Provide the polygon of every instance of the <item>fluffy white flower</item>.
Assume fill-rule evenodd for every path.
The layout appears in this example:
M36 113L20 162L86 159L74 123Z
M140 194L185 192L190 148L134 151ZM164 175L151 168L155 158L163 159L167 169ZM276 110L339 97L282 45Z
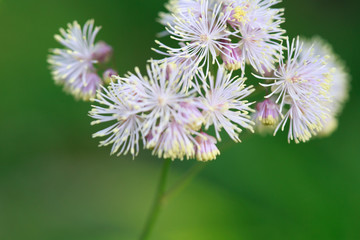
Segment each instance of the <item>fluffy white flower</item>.
M99 91L98 95L94 102L101 104L98 106L93 106L93 109L89 113L91 117L95 119L91 125L95 124L111 122L110 126L93 134L93 137L103 137L108 136L107 139L100 142L100 146L106 146L112 144L111 154L117 153L117 155L126 154L129 152L134 156L138 154L139 148L139 140L141 136L141 132L142 118L137 113L134 108L129 102L128 93L121 82L116 82L118 83L111 82L109 88L107 89L103 87L103 92Z
M296 142L309 140L311 136L316 135L323 127L323 125L329 115L328 105L330 100L329 89L331 85L331 79L329 75L330 70L327 65L325 60L325 56L315 56L312 48L308 49L303 49L303 45L298 38L293 40L291 44L287 39L287 53L286 57L282 54L279 60L279 67L274 73L274 77L266 77L256 76L261 79L273 80L273 82L261 85L272 88L272 92L266 97L277 96L276 103L279 103L281 112L286 109L283 107L288 105L289 109L284 118L274 132L276 133L282 124L283 130L288 120L290 121L290 127L288 139Z
M72 24L68 24L68 30L60 29L61 35L55 35L56 40L66 48L62 49L55 49L51 50L52 54L48 58L54 79L59 84L64 86L65 90L73 94L77 98L88 100L93 97L100 86L101 80L96 74L96 70L94 64L98 62L102 62L108 60L112 52L112 48L104 42L95 43L95 38L101 27L94 27L94 21L89 19L82 28L75 20Z
M226 72L223 67L220 67L215 78L209 74L209 85L206 81L206 79L202 78L204 91L205 93L203 97L203 112L205 129L208 129L212 125L214 125L216 136L219 140L221 139L219 132L223 128L232 139L237 142L240 141L238 134L243 131L240 127L246 128L253 131L253 123L248 115L250 111L254 111L250 107L251 103L244 99L250 95L254 90L252 86L246 87L244 82L246 79L242 77L232 77L231 73Z
M209 7L209 0L202 0L200 3L200 14L185 14L180 11L178 15L174 15L174 23L168 25L167 31L171 34L171 37L179 42L180 47L174 48L168 46L158 41L155 41L159 44L160 48L164 48L167 52L156 51L174 59L175 62L183 62L180 67L184 69L189 69L190 73L196 72L200 68L206 66L206 73L208 70L210 64L213 64L218 61L217 57L219 53L227 55L231 58L232 56L223 51L224 47L229 46L235 47L236 44L230 44L230 38L233 34L227 28L227 21L230 16L230 11L223 11L223 6L220 4L216 5L212 8ZM186 59L190 59L190 61L186 61Z

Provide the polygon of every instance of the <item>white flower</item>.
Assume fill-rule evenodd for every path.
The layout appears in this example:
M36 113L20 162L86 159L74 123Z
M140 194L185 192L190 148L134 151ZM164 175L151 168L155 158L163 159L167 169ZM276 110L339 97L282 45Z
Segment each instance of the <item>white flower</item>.
M256 76L261 79L273 80L273 82L266 84L260 84L266 87L271 87L272 91L267 97L277 95L276 103L280 103L280 112L283 112L285 106L289 106L289 110L275 131L275 134L282 124L282 130L289 119L290 119L289 141L293 139L297 142L309 140L312 135L316 135L321 130L326 119L329 115L328 102L329 104L329 90L331 83L331 79L329 75L330 70L327 65L324 56L314 56L312 48L304 50L299 38L293 39L292 44L287 39L287 61L283 55L279 60L279 67L274 73L274 77L266 77Z
M195 72L200 68L206 66L206 71L208 71L210 63L214 64L217 60L218 53L228 54L223 52L223 48L230 45L235 48L236 44L231 45L230 41L230 36L235 35L227 30L227 21L230 15L230 11L223 12L223 6L220 4L216 5L212 8L209 7L209 0L202 0L200 3L200 14L185 14L180 11L178 15L174 15L174 22L171 26L169 23L167 30L171 35L171 37L180 42L180 48L175 48L169 47L156 40L160 47L166 49L167 52L156 51L167 56L177 58L186 63L179 66L184 69L190 68L189 72L191 73ZM190 64L184 60L180 59L190 59L191 63Z
M267 71L271 71L274 67L274 62L278 57L279 43L283 38L284 30L280 28L280 24L284 22L283 16L283 9L272 8L272 6L280 2L279 0L251 0L253 1L245 0L230 1L229 5L232 12L229 22L233 27L239 31L240 38L239 47L241 51L243 60L242 64L248 63L257 71L263 74L264 72L264 67Z
M95 95L95 91L91 91L94 89L99 89L100 83L94 80L93 74L96 74L95 63L105 61L109 58L112 52L112 48L104 42L95 43L95 38L101 27L94 27L94 21L89 19L82 28L75 20L72 24L68 24L68 30L60 29L61 35L55 35L56 40L66 48L62 49L55 49L51 50L52 54L47 58L51 66L53 77L58 84L64 85L65 89L76 97L84 100L88 100Z
M133 107L129 102L129 94L126 90L120 82L117 83L111 82L109 88L107 89L103 87L103 91L99 93L96 100L94 101L100 104L100 106L93 106L93 108L89 113L91 117L95 119L92 123L92 125L102 123L111 122L110 126L94 134L93 137L103 137L108 136L107 139L100 142L100 146L106 146L112 144L111 154L119 153L116 155L126 154L129 152L134 156L138 154L139 148L139 140L141 136L141 128L142 120Z
M203 110L205 129L207 129L212 125L214 125L216 136L220 141L220 136L219 132L223 128L233 140L237 142L240 141L238 134L243 131L239 126L253 131L252 127L253 123L250 119L248 112L253 111L249 106L253 103L250 103L246 100L243 99L247 97L255 90L251 87L253 86L246 87L244 83L246 79L242 77L232 77L232 74L225 71L223 67L220 67L215 80L213 76L209 75L209 86L206 82L206 79L202 79L205 93L203 97L203 104L204 112Z
M178 67L173 68L170 72L166 64L159 64L153 61L150 66L147 67L147 76L142 76L138 68L135 69L135 74L131 73L124 78L119 78L133 89L133 94L136 95L136 99L132 101L132 105L136 108L138 112L141 112L144 119L144 122L142 126L144 137L150 133L154 135L159 135L166 127L172 119L176 119L182 103L192 101L193 90L188 91L181 82L182 72ZM152 131L156 130L157 134Z

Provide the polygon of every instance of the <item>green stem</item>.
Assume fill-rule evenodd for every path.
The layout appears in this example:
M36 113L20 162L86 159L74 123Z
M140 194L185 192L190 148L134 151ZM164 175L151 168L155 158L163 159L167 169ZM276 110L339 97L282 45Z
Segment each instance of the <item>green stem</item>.
M201 163L203 162L195 164L193 167L191 167L188 171L177 183L164 194L162 198L162 202L166 203L170 198L175 196L177 194L188 185L191 181L207 164L208 163Z
M149 214L142 232L139 239L144 240L148 239L149 236L152 230L160 211L163 204L163 201L162 201L165 190L166 185L166 181L171 161L170 159L165 159L163 165L161 173L160 180L158 184L157 190L154 202Z

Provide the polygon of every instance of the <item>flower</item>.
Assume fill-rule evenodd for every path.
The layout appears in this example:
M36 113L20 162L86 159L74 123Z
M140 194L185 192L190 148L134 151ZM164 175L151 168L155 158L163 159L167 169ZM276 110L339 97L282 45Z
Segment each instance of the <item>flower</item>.
M121 82L119 80L117 83L111 82L109 88L102 87L103 91L100 90L95 102L103 106L98 106L94 105L92 110L88 113L94 120L91 125L108 122L114 122L108 127L93 134L93 137L101 137L108 136L106 140L101 141L99 146L106 146L112 144L111 154L117 153L117 155L126 154L129 152L134 156L138 154L139 150L139 140L141 136L141 130L142 118L138 115L133 106L129 104L128 93L124 89Z
M323 125L329 113L328 105L329 101L329 90L331 83L331 79L329 75L330 70L327 65L324 56L314 56L312 47L304 52L303 45L298 38L291 43L287 40L287 58L286 62L282 53L279 62L279 67L274 73L274 77L266 77L256 76L261 79L274 80L273 82L266 84L260 84L266 87L271 87L272 91L266 98L277 95L276 103L280 103L280 112L282 112L285 105L290 107L284 118L274 132L276 133L282 124L282 131L288 120L290 120L290 127L288 139L296 142L309 140L311 136L316 135L323 127Z
M216 145L217 142L215 138L203 132L201 132L195 139L197 143L196 148L196 159L199 161L205 162L210 161L216 159L216 156L221 154Z
M230 42L230 36L235 35L227 30L227 20L231 14L228 10L225 14L222 10L223 8L221 4L216 5L212 8L209 7L209 0L202 0L200 3L200 14L186 14L179 12L178 16L174 14L174 23L168 25L167 31L171 34L171 37L181 43L179 48L175 48L169 47L158 41L156 41L160 48L166 49L165 53L161 51L155 50L159 53L164 55L181 59L190 59L191 63L184 64L180 65L180 68L192 68L188 71L191 73L195 72L206 65L206 72L208 72L210 62L213 64L218 61L216 56L220 53L228 55L223 49L232 46ZM186 62L185 60L181 60L179 61Z
M251 1L231 1L229 7L232 11L232 13L229 22L235 29L239 31L240 38L239 45L242 55L242 65L246 62L250 64L255 70L262 73L269 72L274 68L273 64L278 57L279 43L282 39L282 35L286 32L280 28L280 24L284 22L283 15L283 9L277 9L271 7L282 1L278 0L253 0Z
M220 67L217 73L216 81L213 76L209 75L209 84L207 84L203 74L202 80L205 93L202 98L203 104L203 111L205 128L207 129L212 125L214 125L217 139L221 140L219 133L222 127L235 142L240 141L238 135L242 130L239 126L253 131L252 127L253 123L250 119L248 112L253 111L250 107L251 103L243 99L251 94L254 90L252 86L246 87L244 83L246 79L242 77L232 77L231 73L226 72L223 67Z
M77 98L88 100L96 95L94 90L99 89L101 81L98 82L99 78L95 79L96 70L93 64L104 61L109 57L112 50L110 46L102 42L95 44L95 38L101 27L94 27L94 20L88 20L82 28L75 20L72 24L68 24L68 29L65 31L62 27L60 30L61 35L55 35L56 40L66 48L62 49L55 49L51 50L51 54L48 58L54 79L59 84L64 85L65 90L71 93Z
M156 139L159 134L167 127L171 120L181 118L178 112L184 102L191 102L194 90L187 90L180 79L183 77L181 69L172 67L170 72L167 63L161 64L153 61L150 66L147 67L147 76L142 76L138 68L134 69L136 74L130 73L124 78L120 78L122 82L126 83L132 90L134 95L136 95L136 99L132 101L132 105L141 113L144 120L142 128L145 136L156 129L158 134L152 133Z

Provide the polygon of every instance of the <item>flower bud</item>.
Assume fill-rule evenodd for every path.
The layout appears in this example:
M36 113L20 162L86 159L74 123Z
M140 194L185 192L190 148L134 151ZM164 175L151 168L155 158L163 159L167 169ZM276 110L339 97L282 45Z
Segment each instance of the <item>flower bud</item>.
M100 63L104 63L109 61L112 55L113 51L112 47L106 43L102 41L99 41L95 46L95 48L92 57Z
M200 132L200 136L199 134L195 139L197 143L196 147L195 145L196 151L196 157L198 161L202 161L205 162L210 161L216 159L216 156L220 154L220 152L216 146L217 142L215 138L203 132Z
M279 106L271 100L269 99L267 99L262 102L258 103L256 106L256 119L257 123L258 121L267 126L272 126L276 124L278 122L280 114L279 110Z
M112 81L111 78L114 75L118 75L118 73L114 70L110 68L111 69L107 69L103 74L103 77L104 83L108 84Z

